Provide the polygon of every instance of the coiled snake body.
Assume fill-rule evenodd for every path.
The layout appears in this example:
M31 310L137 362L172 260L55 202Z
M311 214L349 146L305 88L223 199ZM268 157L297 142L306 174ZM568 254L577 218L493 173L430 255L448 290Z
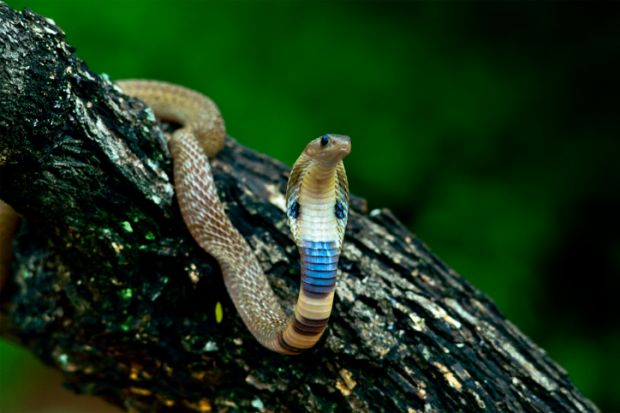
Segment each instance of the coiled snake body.
M169 145L173 160L175 189L182 216L191 234L198 244L217 260L220 265L226 287L245 325L262 345L278 353L297 354L315 345L325 330L332 309L338 260L341 251L348 213L348 184L342 159L349 153L351 145L349 137L338 135L324 135L310 142L295 163L290 175L286 195L287 214L291 231L301 255L301 286L294 312L290 317L286 316L249 245L229 220L217 195L208 159L215 156L223 146L225 135L224 123L217 107L208 97L186 88L158 81L128 80L116 82L122 91L145 102L161 119L175 121L183 126L169 137ZM6 272L12 236L18 217L11 207L0 201L0 271Z

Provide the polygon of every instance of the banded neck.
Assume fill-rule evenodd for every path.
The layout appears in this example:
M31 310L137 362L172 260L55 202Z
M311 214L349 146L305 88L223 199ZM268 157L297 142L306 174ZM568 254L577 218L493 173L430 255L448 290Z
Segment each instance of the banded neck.
M304 241L299 249L302 263L301 267L302 285L302 291L307 297L318 299L324 298L332 292L335 286L337 273L338 260L340 254L336 242L332 241L324 242Z

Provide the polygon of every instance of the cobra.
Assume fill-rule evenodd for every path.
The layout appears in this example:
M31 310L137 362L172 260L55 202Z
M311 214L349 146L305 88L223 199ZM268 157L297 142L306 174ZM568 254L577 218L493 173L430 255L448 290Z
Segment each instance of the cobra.
M215 157L224 144L225 134L224 122L217 106L207 97L190 89L164 82L141 80L124 80L116 83L124 93L144 101L160 119L177 122L182 126L167 137L173 161L175 192L182 216L189 231L198 244L218 261L226 288L242 320L257 341L268 349L284 354L298 354L314 346L325 331L333 306L337 269L347 222L349 197L347 177L343 163L351 148L350 138L342 135L326 134L311 141L296 161L290 174L286 194L286 210L292 235L300 253L301 286L293 314L287 317L250 246L230 221L218 197L208 158ZM17 224L19 216L10 206L0 200L0 280L6 278L11 251L12 236Z

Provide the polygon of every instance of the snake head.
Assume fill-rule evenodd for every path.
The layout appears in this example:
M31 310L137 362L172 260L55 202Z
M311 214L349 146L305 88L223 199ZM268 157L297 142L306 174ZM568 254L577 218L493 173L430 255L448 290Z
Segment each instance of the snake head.
M305 148L304 153L307 157L319 163L325 167L333 167L341 160L349 154L351 150L351 138L345 135L329 134L325 134L311 141Z
M344 166L343 158L349 154L351 149L351 140L348 136L331 134L325 134L309 142L304 150L293 166L289 178L286 195L287 214L291 230L294 238L299 245L303 244L302 223L307 222L306 228L313 226L323 228L323 224L329 222L334 223L332 227L326 224L325 231L320 235L327 237L321 241L332 240L338 240L337 244L341 246L348 217L348 183ZM333 228L338 234L328 234L329 228ZM304 236L312 238L316 236L306 232ZM306 211L313 211L310 218ZM316 216L325 213L324 217Z

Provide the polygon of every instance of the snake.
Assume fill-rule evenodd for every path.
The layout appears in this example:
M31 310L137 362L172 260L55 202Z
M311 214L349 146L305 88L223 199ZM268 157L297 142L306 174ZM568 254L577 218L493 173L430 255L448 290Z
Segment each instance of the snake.
M295 162L289 175L284 206L291 233L300 255L300 285L298 297L292 313L287 315L270 285L268 279L250 245L231 222L218 195L209 160L214 158L224 146L226 131L220 110L209 97L185 87L161 81L132 79L114 82L124 95L143 101L160 120L174 122L181 126L166 137L172 159L174 188L182 218L191 236L219 265L227 291L241 319L249 331L261 345L274 352L289 355L299 354L315 346L326 330L333 306L339 258L342 252L344 236L348 218L349 193L348 182L343 160L351 151L351 138L338 134L324 134L310 141ZM0 199L0 280L7 277L13 236L19 216L11 206Z

